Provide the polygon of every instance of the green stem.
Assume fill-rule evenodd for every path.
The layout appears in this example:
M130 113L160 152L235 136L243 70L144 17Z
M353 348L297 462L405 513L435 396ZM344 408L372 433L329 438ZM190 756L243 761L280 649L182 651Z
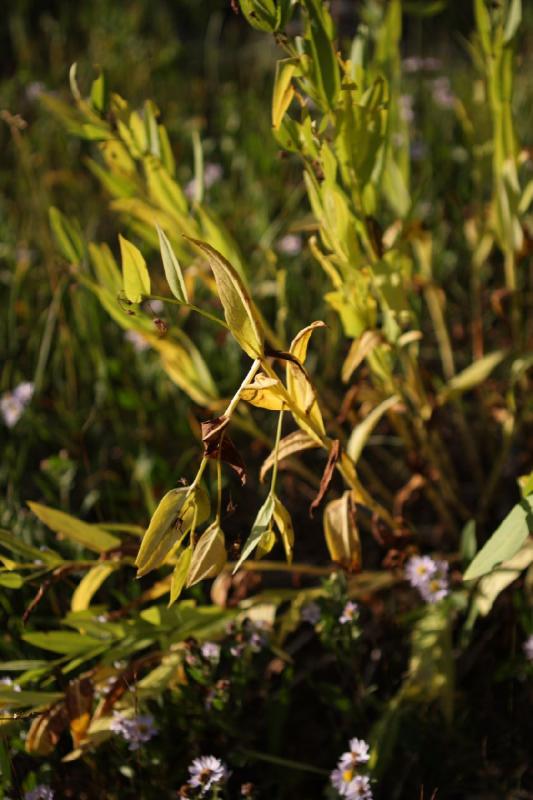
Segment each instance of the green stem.
M183 303L175 299L157 295L151 295L146 298L148 300L158 300L164 303L175 305L189 309L214 322L229 331L229 328L225 321L216 316L193 304L189 303Z
M244 755L252 759L260 760L290 769L312 773L323 776L329 775L328 771L317 767L300 762L252 750L242 749L239 751Z

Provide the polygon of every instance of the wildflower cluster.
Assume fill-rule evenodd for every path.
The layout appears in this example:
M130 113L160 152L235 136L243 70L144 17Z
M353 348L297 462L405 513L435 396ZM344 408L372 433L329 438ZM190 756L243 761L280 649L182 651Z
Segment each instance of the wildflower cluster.
M110 730L124 738L128 743L130 751L135 751L139 749L141 745L147 742L158 732L154 722L154 718L150 714L127 717L119 712L114 712L114 717L110 725Z
M447 596L449 590L448 579L448 563L442 560L435 560L428 556L413 556L408 561L405 568L405 575L410 584L419 591L423 599L429 603L434 603L438 602Z
M16 387L13 391L4 393L0 399L0 413L6 426L10 428L15 426L24 412L30 402L34 392L34 384L30 382L23 382Z
M341 797L351 800L372 800L372 794L369 776L361 772L361 766L366 765L370 758L369 745L363 740L354 737L349 743L350 750L341 755L336 768L332 772L330 777L331 783Z
M24 796L24 800L53 800L55 792L49 787L43 784L40 784L33 789L25 792Z

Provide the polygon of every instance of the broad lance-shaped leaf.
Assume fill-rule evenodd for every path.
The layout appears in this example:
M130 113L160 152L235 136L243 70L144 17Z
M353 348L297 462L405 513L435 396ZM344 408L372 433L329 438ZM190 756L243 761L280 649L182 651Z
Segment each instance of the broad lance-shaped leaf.
M172 574L170 591L169 608L178 598L185 585L193 552L192 544L181 551L178 557L177 563Z
M180 265L169 241L163 230L158 226L156 226L159 238L160 248L163 265L166 279L173 295L180 303L187 304L189 301L186 287Z
M187 577L187 587L192 586L202 580L215 577L219 574L227 561L227 557L224 534L218 522L214 521L200 537L194 549L190 566Z
M51 207L49 211L49 219L52 232L61 253L71 264L78 264L83 260L84 250L84 243L79 225L73 223L55 207Z
M488 573L496 566L513 558L520 549L529 535L533 533L533 494L523 499L514 507L491 537L475 557L464 574L463 579L467 581L480 577Z
M100 552L116 548L121 544L120 538L114 536L95 525L89 524L75 518L65 513L34 502L28 502L31 511L50 529L76 542L93 551Z
M287 390L291 398L301 411L308 417L314 428L324 435L325 431L324 424L314 388L304 369L288 359L286 368ZM313 332L318 328L327 327L323 321L316 321L298 332L290 345L290 353L303 365L307 356L307 351L310 338ZM295 417L297 423L303 427L302 422L299 418Z
M246 542L243 547L241 555L233 571L235 573L243 563L250 555L259 544L263 536L271 527L271 523L274 510L274 496L270 493L265 502L258 512L255 520L253 524L251 532Z
M481 358L453 377L441 391L438 398L441 403L446 401L450 396L454 396L471 390L478 386L487 379L498 364L500 364L507 355L506 351L500 350L489 354Z
M181 487L170 491L162 499L153 515L148 528L144 536L135 562L138 569L137 577L141 577L162 564L175 546L187 533L191 528L195 520L198 526L209 517L209 498L204 488L198 487L191 491L190 487Z
M279 381L268 377L262 373L258 373L253 382L247 385L240 393L240 398L257 407L269 410L280 411L284 406L284 398L281 390Z
M394 395L381 403L375 408L355 427L350 436L346 449L348 454L354 463L356 464L372 432L384 414L398 402L400 398Z
M123 276L123 286L126 297L130 302L135 304L140 303L144 296L149 296L151 288L150 278L145 260L137 247L119 234Z
M518 578L523 571L529 568L533 561L533 538L528 538L525 543L511 559L505 561L490 573L482 577L476 587L474 599L474 605L481 616L486 616L490 611L496 599L503 590Z
M341 497L329 502L324 509L323 522L326 542L332 561L351 571L361 568L361 546L359 532L357 527L355 505L350 491L346 491Z
M255 307L240 277L230 263L216 250L208 244L196 239L190 239L203 253L207 258L214 275L227 324L232 334L244 351L253 359L263 356L264 351L264 333Z
M276 454L278 463L294 454L310 449L316 448L320 445L315 440L304 431L298 429L280 440L277 455L275 450L271 452L261 467L260 474L260 481L262 482L268 472L273 466L276 460Z
M92 598L105 581L116 569L116 565L111 562L97 564L86 573L76 588L72 596L71 605L71 610L75 612L88 609L91 603Z
M287 562L290 564L292 560L294 544L294 530L291 517L288 511L278 498L275 496L273 514L276 525L280 533L286 556Z

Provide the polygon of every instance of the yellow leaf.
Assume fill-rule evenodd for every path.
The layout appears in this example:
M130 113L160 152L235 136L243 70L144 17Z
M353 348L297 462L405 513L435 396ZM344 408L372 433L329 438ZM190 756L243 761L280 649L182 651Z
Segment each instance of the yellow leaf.
M355 508L350 490L346 491L341 497L330 502L325 506L323 518L324 530L327 546L332 560L350 570L358 569L361 565L361 544L355 516Z
M258 373L253 382L249 384L241 391L240 395L241 399L245 400L254 406L270 410L280 411L283 406L283 396L279 388L279 381L268 377L262 373Z
M87 610L94 595L104 582L112 573L116 569L115 565L109 562L97 564L86 573L76 588L72 596L71 605L72 612Z
M380 343L381 338L378 332L369 330L364 332L361 336L353 341L342 367L342 378L343 382L348 382L355 370L368 354Z
M136 246L120 235L119 235L122 263L124 293L129 301L133 303L140 303L144 296L150 295L151 282L144 258Z
M312 424L321 434L325 435L325 429L321 413L313 386L304 369L287 360L286 372L287 378L287 390L293 401L298 407L309 419ZM316 321L299 332L291 343L290 351L298 360L302 366L306 359L309 340L314 330L326 326L324 322Z
M190 567L188 572L186 585L189 587L205 579L212 578L219 574L227 560L224 535L222 530L218 522L211 524L199 539L194 550Z
M280 440L278 450L277 457L278 463L296 453L306 450L318 447L318 443L304 431L298 429ZM260 480L263 481L267 473L273 466L276 459L275 452L272 452L263 463L260 472Z
M207 493L201 486L191 491L190 487L180 487L169 492L163 497L153 515L148 528L144 536L135 562L138 569L137 576L141 577L162 564L175 546L190 531L196 516L196 524L200 524L207 519L209 512L209 499Z
M189 546L179 554L177 563L172 574L170 592L169 607L178 599L185 584L193 552L192 546Z
M241 279L234 268L221 254L208 244L199 240L191 239L207 258L214 275L227 324L231 332L243 350L253 359L263 356L264 335L257 311Z
M95 525L89 524L75 518L65 513L34 502L28 502L31 511L50 529L96 552L101 552L118 547L122 541L117 537L112 535Z
M294 90L292 86L291 81L297 69L297 62L290 59L285 59L277 62L272 104L272 123L274 130L278 130L281 124L283 118L294 96Z
M277 497L274 498L274 507L273 516L280 533L284 547L287 561L290 565L292 561L294 542L294 530L291 517L288 511Z

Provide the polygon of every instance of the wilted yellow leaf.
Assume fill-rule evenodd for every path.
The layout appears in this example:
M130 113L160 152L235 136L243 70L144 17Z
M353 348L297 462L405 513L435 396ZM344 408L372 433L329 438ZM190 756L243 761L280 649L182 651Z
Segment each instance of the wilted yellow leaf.
M324 509L323 520L325 537L329 552L333 561L350 570L358 569L361 565L361 544L355 516L355 507L350 490L346 491L341 497L329 502Z

